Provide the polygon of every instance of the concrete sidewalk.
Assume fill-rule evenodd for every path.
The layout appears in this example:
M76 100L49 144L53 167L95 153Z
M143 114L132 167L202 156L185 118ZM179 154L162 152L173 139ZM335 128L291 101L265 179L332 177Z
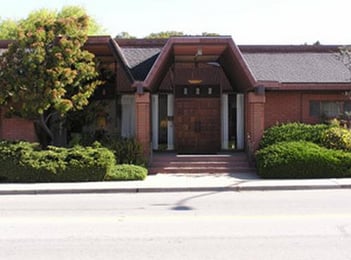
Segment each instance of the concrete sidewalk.
M258 178L256 174L252 173L246 173L233 175L227 174L162 174L150 175L143 181L98 182L72 183L46 183L24 184L10 184L0 183L0 195L6 195L45 194L68 194L91 193L125 193L148 192L173 192L196 191L259 191L282 190L301 190L324 189L351 189L351 178L345 179L317 179L295 180L263 180Z

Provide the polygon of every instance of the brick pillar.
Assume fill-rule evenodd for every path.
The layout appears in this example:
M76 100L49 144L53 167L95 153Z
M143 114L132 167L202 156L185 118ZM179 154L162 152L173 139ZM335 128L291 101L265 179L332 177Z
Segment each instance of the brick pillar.
M265 95L257 95L256 93L250 92L248 95L248 105L247 124L248 122L247 129L247 142L249 151L252 155L257 149L263 134L264 130L264 111L265 99Z
M136 93L135 95L136 115L136 137L139 143L141 143L143 147L144 154L148 159L150 154L151 136L151 132L150 128L151 124L150 119L150 110L151 100L150 93L146 93L140 94Z

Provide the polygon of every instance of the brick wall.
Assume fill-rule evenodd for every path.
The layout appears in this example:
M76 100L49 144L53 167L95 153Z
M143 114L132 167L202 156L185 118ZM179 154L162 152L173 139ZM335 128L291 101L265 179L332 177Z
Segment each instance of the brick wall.
M329 93L319 94L299 92L266 92L265 115L265 129L277 123L297 122L310 123L319 123L321 119L317 117L310 117L309 112L310 101L341 101L350 100L342 93Z
M30 141L32 142L37 141L36 135L35 134L34 125L32 121L19 118L5 118L1 113L0 122L0 139L13 140L25 140Z
M309 107L310 101L349 101L350 99L342 93L334 93L318 94L314 94L310 93L308 94L304 94L302 100L302 110L303 108L302 117L302 122L307 123L319 123L321 120L321 118L315 117L311 117L309 114Z
M266 92L265 115L265 123L264 121L265 129L277 123L282 123L300 121L302 120L302 94L297 92Z
M258 96L253 93L248 93L246 101L246 141L249 149L253 151L257 149L260 139L262 138L263 130L278 123L298 122L307 123L321 123L321 118L310 116L310 101L344 101L351 100L342 93L344 92L332 92L321 94L316 94L312 92L299 92L295 91L293 92L266 92L264 96Z
M264 129L265 109L265 104L266 100L264 95L257 95L254 93L248 93L246 103L247 107L246 112L246 140L249 153L253 153L258 147L259 142L263 134Z

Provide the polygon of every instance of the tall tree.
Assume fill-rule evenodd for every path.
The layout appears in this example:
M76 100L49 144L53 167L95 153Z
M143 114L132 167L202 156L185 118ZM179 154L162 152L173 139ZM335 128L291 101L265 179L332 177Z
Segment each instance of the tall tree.
M164 38L168 38L176 36L184 36L184 33L183 32L173 31L164 31L162 32L156 33L152 33L145 37L145 38L149 39Z
M202 35L202 36L207 37L211 37L220 36L220 34L216 33L203 32Z
M11 19L1 20L0 18L0 39L15 39L15 38L17 34L17 27L18 25L16 21Z
M64 18L73 17L77 18L82 16L87 15L87 13L86 9L80 6L64 6L58 14L58 18ZM106 29L101 26L92 16L89 16L88 26L88 30L87 34L90 35L101 35L106 33Z
M33 119L40 130L39 141L45 146L43 135L48 136L49 140L53 140L53 134L49 126L50 119L55 115L64 116L68 111L79 110L88 104L88 100L101 81L97 80L98 74L93 54L82 49L87 39L89 18L85 15L78 17L58 17L48 14L37 17L30 15L28 21L24 20L20 23L16 39L0 57L0 104L6 107L8 111L29 119Z
M78 6L65 6L58 12L55 10L45 9L41 9L31 12L26 19L16 20L8 19L4 20L0 20L0 39L5 39L9 40L12 39L16 39L18 32L18 27L29 29L35 27L35 22L39 19L69 18L70 17L78 18L79 17L86 16L87 14L86 10L82 7ZM106 31L94 18L89 16L87 34L90 35L100 35L106 33Z
M118 39L136 39L137 37L131 35L127 32L123 31L124 32L120 32L118 35L117 34L115 38Z
M184 32L175 31L164 31L156 33L151 33L144 38L149 39L166 38L184 36L193 36L191 35L182 33ZM192 35L194 36L198 36L209 37L218 36L220 35L216 33L212 33L204 32L200 35Z

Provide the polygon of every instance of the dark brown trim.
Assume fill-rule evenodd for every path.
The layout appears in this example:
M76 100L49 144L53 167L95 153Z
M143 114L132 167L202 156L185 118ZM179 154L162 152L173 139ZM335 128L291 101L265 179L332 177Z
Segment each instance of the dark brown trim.
M108 44L112 51L112 53L116 61L119 62L120 60L120 65L121 63L123 69L127 75L128 78L131 84L135 81L135 80L131 72L127 66L127 62L120 48L116 42L116 41L110 38Z
M302 90L321 91L326 90L335 91L339 91L339 90L343 91L347 90L351 90L351 82L349 83L281 83L281 88L280 86L279 90L284 90L288 91L295 90Z
M161 81L174 61L173 46L176 45L197 45L201 46L210 45L223 45L227 46L223 53L218 53L220 57L219 61L231 83L234 87L236 81L240 78L240 82L241 91L248 90L256 85L256 80L251 72L240 51L233 41L231 37L175 37L169 39L155 62L149 73L144 81L144 87L148 89L154 89Z
M324 53L333 52L338 52L342 45L239 45L238 47L241 52L244 53L278 53L305 52L320 52Z

